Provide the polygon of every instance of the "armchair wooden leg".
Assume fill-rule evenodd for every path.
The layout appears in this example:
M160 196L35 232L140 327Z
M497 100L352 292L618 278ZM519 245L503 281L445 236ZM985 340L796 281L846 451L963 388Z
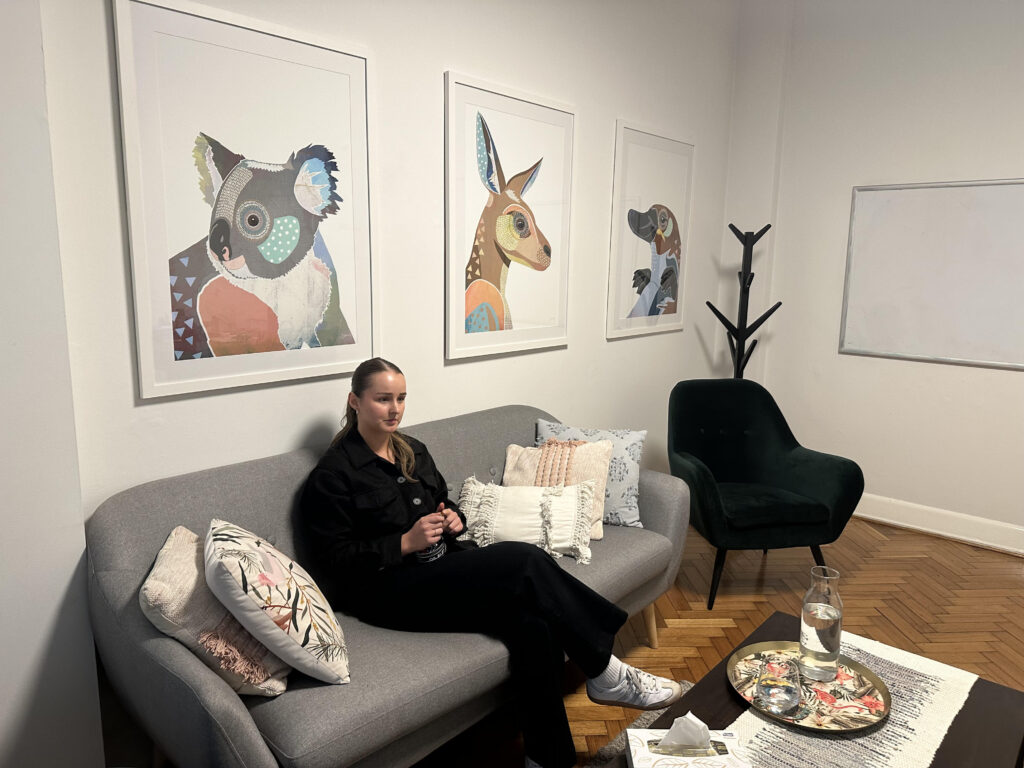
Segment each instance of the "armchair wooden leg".
M716 555L707 607L710 611L712 609L719 584L728 549L718 548Z
M642 611L648 637L648 645L653 649L659 648L657 633L656 616L653 602L645 607Z
M826 565L819 545L811 545L811 550L815 561L818 566L824 566Z

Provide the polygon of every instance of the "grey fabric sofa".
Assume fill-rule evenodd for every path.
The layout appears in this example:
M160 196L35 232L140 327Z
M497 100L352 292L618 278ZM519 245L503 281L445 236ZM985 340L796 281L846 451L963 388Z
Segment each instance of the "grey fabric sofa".
M137 593L168 533L180 524L204 536L211 518L218 517L251 529L303 562L292 535L295 499L318 454L300 451L150 482L124 491L105 501L86 524L90 611L97 648L110 683L167 757L179 768L222 766L321 768L347 766L392 768L411 765L503 703L508 697L507 653L499 641L479 635L406 633L378 628L339 613L350 655L351 684L327 686L293 671L287 692L277 698L241 697L181 644L155 630L140 610ZM640 507L644 529L605 526L605 539L593 543L593 564L581 567L568 557L558 560L562 566L633 615L644 610L669 587L679 568L689 516L689 491L683 482L666 474L643 470L640 481ZM556 420L545 412L526 406L506 406L409 427L406 431L426 443L456 494L464 477L501 478L507 444L532 445L536 418ZM644 611L653 626L653 609Z

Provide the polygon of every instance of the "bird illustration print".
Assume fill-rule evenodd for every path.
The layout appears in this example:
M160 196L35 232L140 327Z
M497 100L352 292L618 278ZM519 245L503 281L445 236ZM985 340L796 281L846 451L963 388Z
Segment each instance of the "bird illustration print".
M631 232L650 245L651 267L635 270L633 277L633 286L639 297L627 317L633 318L676 313L678 304L679 271L681 251L681 231L675 216L667 206L655 203L644 213L632 209L628 211L627 219Z

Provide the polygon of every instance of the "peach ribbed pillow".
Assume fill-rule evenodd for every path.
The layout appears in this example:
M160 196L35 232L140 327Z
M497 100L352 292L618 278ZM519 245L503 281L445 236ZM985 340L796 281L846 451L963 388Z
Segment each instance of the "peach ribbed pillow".
M502 486L532 485L537 486L575 485L592 480L595 485L593 507L591 511L591 540L603 539L603 516L606 486L613 445L610 440L593 442L573 441L561 441L552 438L538 448L513 445L507 447L505 468L502 480Z

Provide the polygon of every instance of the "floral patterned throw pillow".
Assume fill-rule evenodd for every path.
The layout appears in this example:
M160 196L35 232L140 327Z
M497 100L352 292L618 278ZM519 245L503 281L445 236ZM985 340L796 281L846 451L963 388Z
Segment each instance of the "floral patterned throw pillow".
M316 679L337 684L349 682L348 654L342 630L326 598L304 569L265 540L238 526L214 518L211 522L205 545L205 574L209 588L241 625L278 657L291 666Z
M638 504L640 462L647 431L635 431L623 429L607 430L578 428L555 422L537 419L537 441L538 447L551 438L563 441L570 440L581 440L589 442L611 440L613 445L605 493L604 522L608 524L635 527L643 527L640 520Z

